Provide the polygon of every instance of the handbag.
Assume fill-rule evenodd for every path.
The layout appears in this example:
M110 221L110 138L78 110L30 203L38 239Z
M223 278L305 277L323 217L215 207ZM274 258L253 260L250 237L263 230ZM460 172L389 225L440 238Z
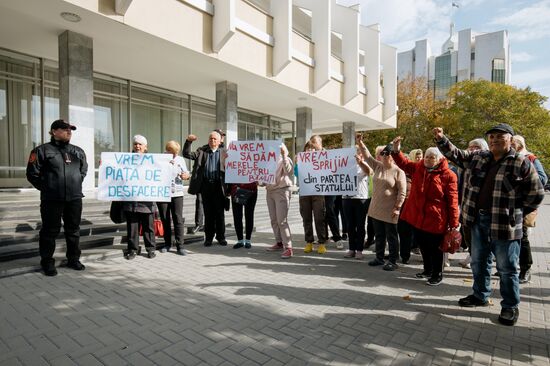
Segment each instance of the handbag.
M235 202L241 205L246 205L249 199L253 196L254 192L254 191L238 187L234 196L234 198Z
M458 251L460 247L462 239L462 236L458 230L451 229L446 232L442 241L439 248L443 252L452 254Z
M155 218L153 222L154 234L157 237L163 237L164 235L164 229L163 224L161 220L157 218ZM143 227L140 225L139 235L142 236L143 236Z
M123 209L123 201L112 201L111 203L109 215L110 215L110 219L114 222L113 223L119 224L122 223L126 221L126 216Z
M524 226L529 227L527 228L532 228L536 226L536 223L537 211L535 208L535 210L528 214L524 216L523 222Z

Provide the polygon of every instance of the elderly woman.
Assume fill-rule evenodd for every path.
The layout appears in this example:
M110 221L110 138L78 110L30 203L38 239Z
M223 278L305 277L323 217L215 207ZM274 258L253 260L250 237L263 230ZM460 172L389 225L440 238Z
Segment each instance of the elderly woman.
M288 155L288 150L284 144L281 144L281 153L277 165L274 183L266 186L266 199L272 227L276 243L267 249L269 251L283 251L281 258L288 259L293 256L292 241L290 229L287 218L290 205L292 180L291 175L293 171L293 166L292 161Z
M529 239L528 237L529 233L529 228L524 225L523 230L523 235L520 244L520 252L519 263L520 267L519 280L520 283L529 283L531 278L530 269L533 263ZM538 176L543 186L545 186L548 179L543 167L539 160L535 155L528 151L526 145L524 137L520 135L514 135L512 139L512 146L516 151L518 153L526 156L531 162L538 174Z
M366 218L370 203L369 184L369 177L372 173L371 167L367 164L362 155L359 148L355 156L357 167L357 195L353 196L343 196L342 199L344 214L347 218L346 222L349 239L349 251L343 256L346 258L354 258L358 260L363 260L363 251L366 232L365 229ZM359 134L356 139L361 138Z
M155 241L153 208L154 202L141 202L133 201L131 202L124 202L123 209L125 211L127 224L127 234L128 240L127 249L124 253L124 257L129 260L134 259L139 248L139 233L141 225L148 259L156 257L155 250ZM147 139L141 135L135 135L133 138L133 153L143 154L147 152Z
M400 209L405 198L406 188L406 180L405 173L394 164L390 153L391 148L388 146L382 148L380 152L380 161L376 159L372 156L362 140L362 135L357 135L356 141L363 157L369 166L373 168L374 172L373 181L373 195L371 199L368 215L373 219L375 234L375 242L376 258L367 263L371 266L383 265L383 269L389 271L393 271L398 268L397 262L399 247L399 242L397 229L397 225ZM389 248L389 261L384 264L384 255L387 240Z
M458 230L459 222L458 194L457 177L449 168L447 161L439 150L433 147L427 149L423 160L416 162L409 161L400 150L402 137L396 137L393 141L393 148L392 155L397 165L411 176L411 191L408 199L403 208L401 218L413 226L415 240L419 243L424 264L424 270L416 275L417 278L428 278L427 285L438 286L443 280L443 253L439 248L446 232L451 229Z
M175 236L175 244L178 255L187 255L183 247L184 237L183 199L184 191L184 187L183 180L188 180L190 175L186 166L185 160L179 154L182 146L177 142L172 140L167 142L165 146L166 153L172 154L171 167L172 178L171 187L171 202L157 202L160 218L163 224L164 232L164 246L160 251L163 253L169 252L172 245L172 236L171 221L173 221Z

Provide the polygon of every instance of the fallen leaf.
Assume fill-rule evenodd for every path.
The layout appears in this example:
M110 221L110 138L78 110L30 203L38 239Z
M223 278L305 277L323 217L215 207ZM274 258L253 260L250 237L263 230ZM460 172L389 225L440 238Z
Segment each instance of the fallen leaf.
M412 299L410 295L405 295L404 297L403 295L403 300L407 301L411 301Z
M473 282L473 280L471 279L464 279L463 282Z

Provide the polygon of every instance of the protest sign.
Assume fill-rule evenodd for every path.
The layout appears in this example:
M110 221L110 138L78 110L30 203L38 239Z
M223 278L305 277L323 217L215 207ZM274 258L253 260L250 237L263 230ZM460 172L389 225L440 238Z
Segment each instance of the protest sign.
M346 148L330 150L300 152L297 156L297 160L299 184L299 196L322 195L347 195L352 196L357 194L357 166L355 156L356 151L355 148Z
M169 202L171 199L171 167L170 162L173 158L171 154L144 154L117 152L103 152L101 155L101 163L99 168L98 187L98 199L108 201L142 201Z
M243 183L258 182L268 184L273 184L275 180L275 175L277 166L277 162L280 154L280 148L281 142L273 140L266 140L262 141L234 141L230 143L227 149L228 155L225 162L225 183Z

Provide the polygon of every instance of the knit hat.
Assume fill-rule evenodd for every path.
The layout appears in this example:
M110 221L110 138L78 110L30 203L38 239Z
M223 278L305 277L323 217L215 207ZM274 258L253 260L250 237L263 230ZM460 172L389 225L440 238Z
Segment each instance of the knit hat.
M133 137L133 143L138 143L142 145L147 145L147 139L143 136L138 134Z

